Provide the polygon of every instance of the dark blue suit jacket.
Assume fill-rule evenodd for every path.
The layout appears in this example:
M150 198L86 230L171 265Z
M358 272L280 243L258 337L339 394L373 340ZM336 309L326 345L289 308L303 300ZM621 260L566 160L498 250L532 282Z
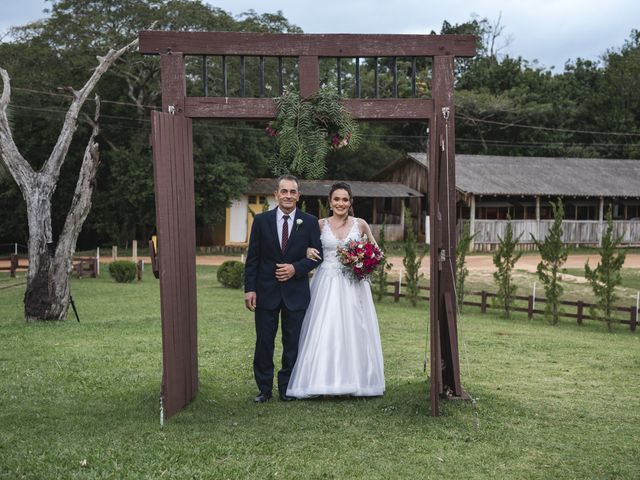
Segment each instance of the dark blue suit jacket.
M255 291L257 308L276 309L283 303L290 310L304 310L308 307L310 296L308 274L312 269L318 266L321 261L313 261L306 258L306 251L308 247L316 248L322 255L322 249L318 219L314 216L303 212L297 207L286 250L282 253L278 236L276 209L255 215L251 231L245 267L245 292ZM288 281L280 282L275 278L276 263L289 263L295 267L295 275Z

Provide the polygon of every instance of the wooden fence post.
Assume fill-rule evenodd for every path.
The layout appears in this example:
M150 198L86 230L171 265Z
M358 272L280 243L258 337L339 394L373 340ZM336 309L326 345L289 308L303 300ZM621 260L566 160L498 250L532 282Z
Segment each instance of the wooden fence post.
M18 263L19 263L17 254L11 254L10 259L10 277L15 279L16 275L16 271L18 267Z
M396 281L395 283L394 281L394 302L399 302L400 296L400 281Z
M528 320L532 320L533 316L533 307L534 299L533 295L529 295L531 296L528 296L528 311L527 309L528 316Z
M636 329L637 325L637 318L638 310L636 306L632 306L630 312L630 329L633 333Z
M487 310L487 292L483 290L482 292L481 290L481 307L480 305L481 312L482 314L486 314Z
M143 266L143 260L141 259L137 261L137 269L136 267L137 273L137 280L140 281L142 280Z
M578 300L577 305L577 311L576 320L578 325L582 325L583 319L583 314L584 302L580 300Z

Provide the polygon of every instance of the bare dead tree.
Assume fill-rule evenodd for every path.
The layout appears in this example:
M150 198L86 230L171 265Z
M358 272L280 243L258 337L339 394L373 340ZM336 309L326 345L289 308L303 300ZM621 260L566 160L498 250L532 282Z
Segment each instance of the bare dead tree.
M40 170L36 171L20 153L13 139L7 114L7 108L10 102L10 79L6 70L0 68L3 85L3 91L0 100L0 157L19 187L26 202L29 234L28 246L29 264L27 276L27 286L24 299L26 321L51 320L64 320L67 316L70 300L69 284L72 267L72 257L81 228L90 210L95 177L99 162L99 147L95 140L99 130L98 123L100 103L96 95L96 105L91 134L85 150L73 198L61 233L56 243L52 237L51 210L51 200L59 179L61 168L66 158L73 135L77 128L81 108L99 80L115 61L138 44L137 39L119 50L111 50L103 57L97 57L98 65L89 79L79 91L71 89L73 96L57 141L50 155Z

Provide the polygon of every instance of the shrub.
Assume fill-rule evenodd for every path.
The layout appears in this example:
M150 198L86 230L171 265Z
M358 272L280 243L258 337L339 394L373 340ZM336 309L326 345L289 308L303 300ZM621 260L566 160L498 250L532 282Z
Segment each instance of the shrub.
M381 301L387 292L388 271L392 268L392 264L388 260L385 254L377 270L373 275L374 281L374 292L378 301ZM386 216L385 214L380 230L379 238L377 243L381 251L385 252L386 244L385 236Z
M115 281L119 283L123 283L132 282L136 277L136 265L133 261L123 260L118 260L113 262L109 266L109 273L111 277L115 279Z
M568 255L568 249L562 240L562 222L564 218L564 208L561 200L559 197L557 203L551 202L554 218L554 222L543 241L538 240L531 233L531 237L538 248L541 256L541 260L537 267L537 274L544 286L546 299L545 308L545 315L550 318L553 325L558 323L560 312L560 299L565 288L560 284L561 274L564 270L561 266L566 262Z
M510 318L515 300L514 298L517 287L513 281L513 271L516 263L521 256L523 252L516 252L516 247L522 234L517 237L513 236L513 228L511 223L511 219L508 215L507 220L506 230L504 238L498 236L499 241L498 248L493 257L493 262L497 269L493 275L498 288L497 297L496 299L498 304L504 311L505 318Z
M242 262L234 260L230 260L222 263L217 272L217 279L222 285L228 288L241 288L244 282L244 265Z
M469 272L468 268L466 266L466 256L469 252L472 239L474 238L475 234L470 234L470 227L469 223L464 223L463 232L458 241L456 249L456 257L455 268L456 276L455 280L456 290L456 294L458 305L458 310L462 311L463 307L465 282Z
M405 208L404 216L405 220L405 241L404 245L405 255L403 259L403 263L405 270L406 292L406 297L410 300L411 304L415 307L419 298L419 280L424 276L419 270L425 251L417 245L417 240L416 235L413 230L413 222L410 209Z
M585 276L590 284L597 300L597 304L600 315L606 321L608 332L612 331L614 304L617 298L615 294L615 287L621 284L622 278L620 273L624 263L626 254L623 251L616 254L616 250L623 237L622 235L617 237L614 235L612 214L610 206L606 215L607 228L602 237L601 244L599 251L600 257L600 261L594 269L589 266L588 259L585 265ZM598 312L592 314L596 316Z

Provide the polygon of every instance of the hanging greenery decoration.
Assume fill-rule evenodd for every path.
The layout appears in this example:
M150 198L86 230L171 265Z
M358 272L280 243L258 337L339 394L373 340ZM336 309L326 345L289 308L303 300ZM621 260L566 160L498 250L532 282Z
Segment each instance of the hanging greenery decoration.
M290 90L275 99L277 110L277 117L266 129L267 134L277 141L277 153L271 164L274 174L292 173L304 178L318 179L323 177L326 170L325 160L330 151L343 148L356 149L360 140L357 123L340 103L337 93L328 88L322 88L309 98L302 99L297 91Z

